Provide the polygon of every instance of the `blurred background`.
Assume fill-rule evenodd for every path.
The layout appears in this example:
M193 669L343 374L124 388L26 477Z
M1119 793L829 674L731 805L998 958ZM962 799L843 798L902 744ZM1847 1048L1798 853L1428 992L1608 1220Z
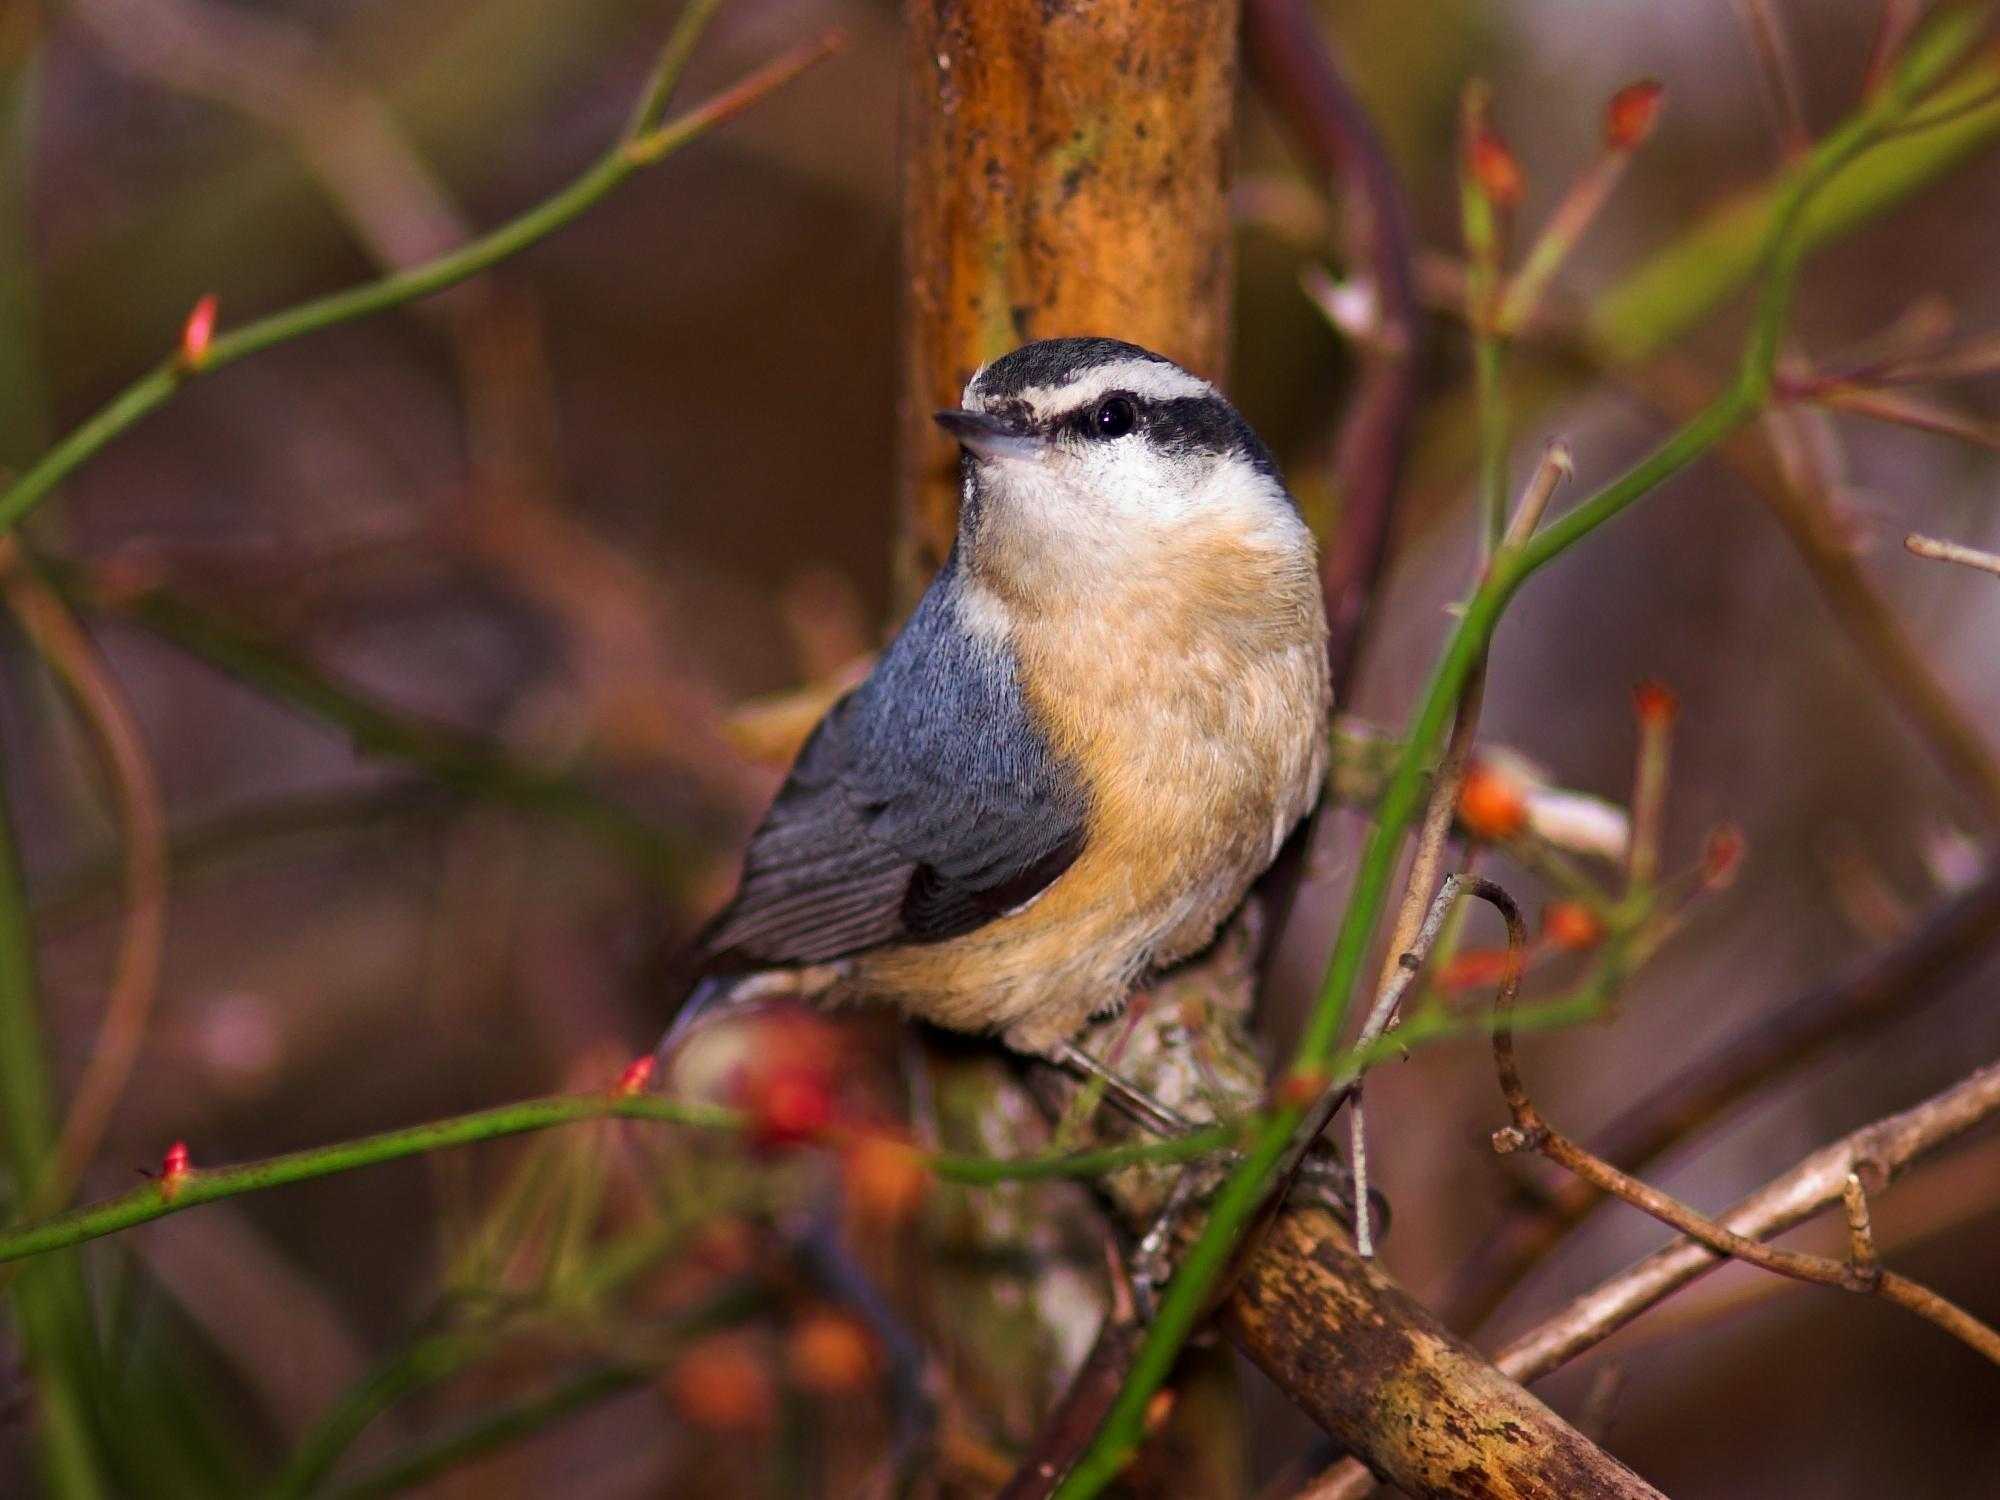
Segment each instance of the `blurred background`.
M163 961L138 1063L82 1185L85 1198L123 1190L177 1138L202 1162L233 1161L615 1076L667 1015L672 950L728 892L741 839L779 776L801 689L817 704L889 626L898 281L898 16L889 4L731 0L695 56L679 98L692 103L829 23L850 33L846 50L477 283L398 312L288 344L202 380L83 469L29 529L130 705L170 834ZM331 1493L513 1403L574 1391L574 1404L422 1484L445 1495L857 1493L898 1424L895 1350L858 1315L851 1255L806 1255L788 1224L827 1194L826 1168L595 1125L215 1205L93 1247L87 1260L122 1402L126 1473L154 1494L243 1494L279 1473ZM175 346L191 306L214 293L224 326L431 255L553 193L617 136L673 15L654 0L11 1L0 21L0 463L17 468ZM1722 1044L1743 1021L1900 936L1981 871L1992 828L1867 667L1756 485L1709 461L1535 580L1498 637L1484 730L1568 786L1624 801L1633 774L1632 682L1657 676L1680 695L1666 864L1691 865L1717 823L1746 832L1748 861L1628 989L1612 1021L1532 1041L1526 1063L1550 1117L1582 1137L1660 1072ZM1730 192L1768 179L1784 157L1757 52L1734 3L1339 0L1323 21L1391 145L1428 251L1456 257L1458 96L1476 73L1527 177L1521 223L1538 224L1596 153L1604 99L1641 75L1666 85L1661 127L1559 278L1555 305L1584 308ZM1886 1306L1724 1269L1541 1388L1572 1417L1620 1370L1603 1433L1615 1453L1673 1495L1953 1495L2000 1492L2000 1375L1934 1330ZM1055 1216L1050 1190L905 1203L893 1170L845 1224L947 1369L941 1491L990 1492L1096 1324L1102 1250L1052 1229L1042 1274L991 1247ZM1980 735L2000 708L1994 580L1905 555L1905 530L1998 541L2000 385L1986 378L1933 392L1956 435L1801 405L1785 427L1835 532ZM0 746L36 914L51 1069L67 1089L89 1061L126 930L114 801L45 657L11 623L0 637ZM1792 1073L1653 1169L1660 1185L1713 1212L1839 1134L1927 1095L2000 1052L1994 965L1972 965L1904 997L1908 1014ZM1235 395L1310 495L1353 363L1298 284L1333 239L1334 210L1250 95L1241 106ZM1837 364L1885 335L2000 328L2000 156L1971 162L1815 260L1804 278L1792 357ZM1464 1043L1386 1068L1370 1095L1377 1178L1397 1210L1386 1264L1434 1300L1532 1172L1486 1149L1504 1115L1485 1048ZM1425 362L1426 402L1354 714L1400 723L1471 569L1473 432L1463 328L1441 317ZM1989 1134L1900 1184L1875 1210L1891 1261L1989 1318L2000 1316L2000 1140ZM1661 433L1656 402L1531 345L1517 359L1515 484L1554 435L1574 448L1582 492ZM1312 1446L1312 1431L1249 1373L1211 1355L1216 1394L1167 1493L1248 1494ZM1876 0L1778 0L1809 126L1824 130L1852 107L1881 10ZM1507 1300L1485 1338L1502 1337L1665 1239L1657 1225L1619 1208L1600 1213ZM843 1025L861 1109L910 1119L913 1072L897 1028ZM0 1491L33 1492L28 1400L13 1348L0 1366ZM1743 308L1728 307L1676 345L1684 373L1718 384L1734 362ZM1322 931L1341 898L1338 857L1307 888ZM1058 1348L1028 1310L1060 1293L1070 1310ZM1307 974L1323 951L1306 921L1292 960Z

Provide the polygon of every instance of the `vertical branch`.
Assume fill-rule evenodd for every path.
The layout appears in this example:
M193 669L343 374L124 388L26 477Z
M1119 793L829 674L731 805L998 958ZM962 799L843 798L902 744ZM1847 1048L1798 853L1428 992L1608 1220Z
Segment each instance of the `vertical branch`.
M1146 345L1206 376L1223 374L1229 331L1230 243L1225 187L1236 70L1236 2L1184 6L1173 0L1137 0L1118 6L1055 8L1024 0L964 5L948 0L909 0L906 9L903 340L898 577L907 600L942 562L954 535L957 493L953 446L931 426L930 412L953 404L977 366L1027 340L1064 334L1104 334Z

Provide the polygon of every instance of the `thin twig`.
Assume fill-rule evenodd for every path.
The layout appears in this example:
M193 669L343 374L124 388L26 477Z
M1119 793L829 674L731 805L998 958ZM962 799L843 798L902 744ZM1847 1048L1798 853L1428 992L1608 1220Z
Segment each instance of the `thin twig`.
M1757 55L1786 158L1802 156L1810 147L1810 135L1806 125L1797 62L1769 0L1737 0L1737 8Z
M1949 541L1912 533L1905 538L1905 548L1916 556L1960 564L2000 576L2000 555Z
M1560 484L1574 475L1574 461L1568 446L1559 439L1549 442L1510 520L1502 542L1504 548L1517 548L1525 545L1538 527L1550 501Z
M1454 873L1443 881L1408 949L1397 955L1375 1004L1356 1039L1356 1050L1367 1049L1392 1026L1402 1001L1424 965L1456 903L1466 877ZM1302 1140L1315 1140L1345 1096L1349 1104L1350 1142L1350 1167L1354 1178L1356 1249L1364 1259L1373 1257L1372 1219L1370 1214L1364 1112L1360 1078L1342 1089L1330 1089L1302 1130Z
M1878 1253L1873 1233L1866 1189L1858 1172L1849 1172L1843 1184L1843 1196L1849 1231L1849 1267L1857 1281L1872 1283L1881 1275Z

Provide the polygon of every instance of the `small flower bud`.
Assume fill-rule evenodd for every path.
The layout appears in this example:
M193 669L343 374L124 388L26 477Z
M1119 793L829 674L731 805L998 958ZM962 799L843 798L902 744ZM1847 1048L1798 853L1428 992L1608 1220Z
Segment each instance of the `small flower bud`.
M1274 1091L1275 1102L1282 1108L1304 1109L1310 1107L1326 1089L1330 1081L1329 1075L1319 1071L1293 1072L1286 1073Z
M1452 957L1442 968L1437 983L1445 992L1496 986L1505 979L1517 961L1508 949L1468 949Z
M1671 726L1678 715L1679 701L1673 690L1658 680L1649 678L1638 683L1633 690L1634 705L1641 727L1648 729L1663 729Z
M1604 116L1604 134L1606 146L1613 151L1628 152L1635 150L1649 138L1656 127L1663 100L1664 88L1656 79L1642 79L1620 89L1609 99Z
M645 1054L636 1058L625 1067L613 1087L613 1095L620 1098L635 1097L645 1090L655 1070L656 1060L654 1054Z
M195 372L205 365L212 345L218 310L218 298L213 294L206 294L199 299L190 312L183 327L177 360L184 371Z
M833 1113L832 1082L822 1069L790 1063L761 1070L745 1082L743 1103L749 1118L749 1136L754 1145L767 1148L802 1143L816 1138L831 1124Z
M1703 888L1712 891L1721 890L1733 884L1747 852L1747 841L1739 828L1726 824L1713 829L1707 837L1701 864L1700 877Z
M1468 144L1467 170L1483 196L1499 210L1510 211L1518 206L1525 194L1525 178L1518 161L1502 137L1488 125L1482 125L1473 133Z
M164 1200L172 1201L185 1185L191 1171L190 1151L185 1141L174 1141L165 1152L157 1181Z

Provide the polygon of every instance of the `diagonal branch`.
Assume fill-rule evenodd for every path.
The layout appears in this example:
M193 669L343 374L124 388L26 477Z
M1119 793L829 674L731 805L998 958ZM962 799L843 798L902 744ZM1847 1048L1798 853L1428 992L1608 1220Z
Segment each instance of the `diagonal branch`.
M1951 982L2000 939L2000 864L1989 866L1974 883L1938 907L1904 941L1865 958L1846 973L1804 991L1751 1022L1709 1052L1640 1095L1593 1137L1597 1156L1628 1170L1638 1169L1758 1089L1839 1040L1861 1034L1951 994ZM1595 1187L1578 1179L1553 1199L1504 1222L1461 1272L1446 1305L1456 1328L1481 1324L1520 1277L1603 1197Z
M1617 1197L1685 1234L1710 1250L1793 1279L1877 1296L1929 1320L2000 1365L2000 1333L1946 1299L1901 1274L1809 1253L1772 1247L1703 1216L1658 1189L1614 1167L1549 1125L1528 1095L1517 1064L1511 1027L1501 1024L1494 1032L1493 1049L1500 1085L1515 1123L1494 1134L1493 1145L1501 1153L1532 1149L1606 1193ZM1865 1240L1866 1209L1853 1207L1848 1183L1859 1179L1851 1172L1840 1184L1858 1244ZM1503 1019L1512 1002L1514 986L1508 985L1496 1001L1496 1014Z
M1766 1240L1844 1201L1848 1176L1859 1173L1872 1190L1881 1191L1907 1166L2000 1114L2000 1062L1995 1062L1911 1109L1869 1125L1816 1152L1738 1204L1716 1222L1723 1232L1750 1241ZM1497 1366L1518 1380L1532 1380L1566 1364L1684 1286L1711 1271L1727 1257L1725 1252L1692 1238L1680 1239L1605 1281L1513 1341L1494 1357Z

